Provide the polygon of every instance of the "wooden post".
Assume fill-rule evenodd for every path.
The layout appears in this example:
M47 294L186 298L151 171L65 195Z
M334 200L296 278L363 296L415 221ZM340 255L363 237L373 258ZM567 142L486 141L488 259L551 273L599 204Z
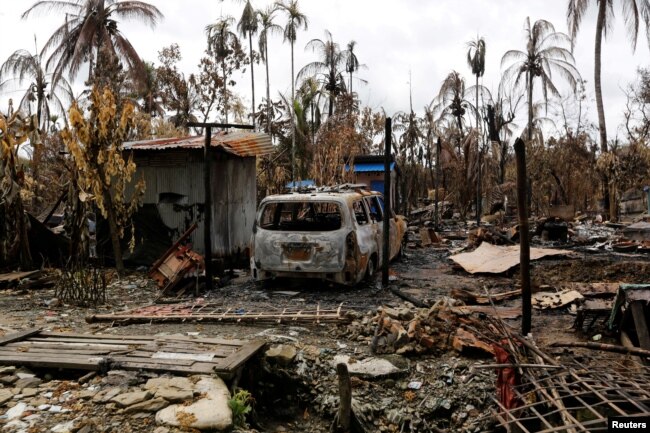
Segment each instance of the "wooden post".
M204 224L204 260L206 280L206 290L210 292L213 288L212 248L211 238L212 218L212 204L210 167L211 167L210 152L212 128L224 128L254 129L253 125L246 125L215 123L189 122L186 126L190 128L192 127L205 128L206 132L204 150L204 211L205 215Z
M352 399L351 383L349 374L346 363L339 363L337 366L337 372L339 384L339 389L340 403L338 413L338 425L335 427L338 432L345 433L349 433L351 425L352 411L351 405Z
M527 200L527 180L526 167L525 144L521 138L516 139L514 146L516 156L517 178L517 202L519 221L520 255L520 267L522 298L522 334L525 336L531 332L531 320L532 312L531 297L530 274L530 256L529 233L528 211Z
M382 275L382 283L383 287L387 287L389 280L390 239L390 220L392 219L391 204L391 195L392 191L391 184L391 175L390 171L391 159L392 119L388 117L385 122L385 142L384 165L384 207L383 230L383 252Z
M206 291L211 291L213 287L212 250L211 234L212 216L211 175L210 177L211 160L210 158L211 154L209 150L211 143L211 127L207 125L205 135L204 158L204 231L204 260L206 280Z

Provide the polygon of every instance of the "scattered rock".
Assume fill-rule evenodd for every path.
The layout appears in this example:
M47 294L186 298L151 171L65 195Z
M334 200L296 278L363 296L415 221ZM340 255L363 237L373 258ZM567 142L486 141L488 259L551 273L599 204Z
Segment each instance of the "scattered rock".
M14 366L7 366L3 367L0 367L0 375L12 375L14 372L15 374L16 369Z
M18 419L22 418L23 415L26 411L28 406L25 402L20 402L8 410L5 414L8 420Z
M74 421L68 421L70 422L62 423L58 424L51 429L50 431L53 433L72 433L72 432L74 428Z
M369 358L359 361L352 361L349 356L343 355L338 355L334 357L333 364L334 366L339 363L343 363L347 364L350 375L368 378L372 378L387 377L393 375L402 373L403 371L388 360L380 358Z
M33 377L29 377L19 378L13 385L14 387L22 389L25 388L33 388L37 387L42 383L41 379L31 376ZM20 377L20 372L19 375Z
M135 372L120 370L113 370L109 371L106 377L104 377L102 381L108 385L115 386L130 386L137 385L139 381L136 373Z
M36 396L39 392L40 391L36 388L23 388L21 392L24 398L30 398Z
M84 389L77 394L77 398L84 400L87 400L93 398L98 392L97 390L85 389Z
M150 390L154 392L160 388L173 388L178 389L191 390L194 388L194 384L187 378L183 377L172 377L170 378L160 377L158 378L153 378L148 380L144 387L146 390Z
M14 383L18 380L18 377L14 375L9 375L11 376L0 376L0 384L6 385L10 385Z
M122 389L118 387L113 387L99 392L94 396L92 400L97 403L105 403L109 401L113 398L121 393Z
M297 354L297 350L294 346L285 344L280 344L273 346L266 351L265 355L268 359L276 362L281 365L286 366L290 364L293 361Z
M0 405L1 405L12 399L14 394L9 390L7 389L0 389Z
M119 407L128 407L138 403L140 403L151 398L154 395L149 391L136 391L117 395L109 401L115 402Z
M162 398L172 403L185 401L190 399L194 396L192 390L188 389L182 389L167 387L161 387L156 390L155 395L156 398Z
M172 405L160 411L156 415L156 423L178 427L189 428L195 428L201 430L216 430L221 431L229 429L232 425L232 412L228 405L230 394L228 389L224 382L219 378L202 377L195 386L195 390L206 396L189 405Z
M131 413L146 412L151 413L156 412L170 405L170 402L162 398L157 397L150 400L145 401L132 405L125 409L125 413Z

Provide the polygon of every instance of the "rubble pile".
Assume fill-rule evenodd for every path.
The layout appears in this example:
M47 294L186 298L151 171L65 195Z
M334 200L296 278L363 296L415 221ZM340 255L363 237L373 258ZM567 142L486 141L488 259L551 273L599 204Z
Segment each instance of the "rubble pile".
M56 433L127 432L144 432L169 433L195 429L203 431L224 431L233 427L232 415L228 403L230 392L221 379L208 376L174 377L160 376L153 373L140 373L118 370L109 371L103 378L92 373L75 380L54 380L50 372L39 377L30 370L10 366L0 368L0 422L3 432L23 433L41 431L50 431Z
M270 398L266 393L282 384L283 399L275 398L276 405L271 410L280 411L288 418L292 411L299 414L305 419L316 414L328 420L333 420L339 404L336 364L343 362L347 364L352 380L352 403L353 411L367 432L438 432L442 429L458 432L485 431L485 424L476 427L474 419L485 418L489 411L490 395L494 393L494 373L484 370L475 370L471 367L477 361L446 353L439 356L424 355L410 358L397 354L369 356L360 350L341 344L342 348L336 351L305 345L296 350L294 358L284 357L282 363L278 363L274 356L265 358L266 382L257 384L263 395L257 399L266 401Z

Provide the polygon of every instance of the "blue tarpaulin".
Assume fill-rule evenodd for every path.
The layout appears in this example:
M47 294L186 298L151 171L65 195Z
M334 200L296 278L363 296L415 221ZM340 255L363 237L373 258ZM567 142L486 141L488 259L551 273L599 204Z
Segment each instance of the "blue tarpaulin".
M357 173L364 172L384 172L384 163L355 163L353 171ZM395 168L395 162L390 162L390 169L392 172ZM349 164L346 164L345 169L347 171L351 170Z

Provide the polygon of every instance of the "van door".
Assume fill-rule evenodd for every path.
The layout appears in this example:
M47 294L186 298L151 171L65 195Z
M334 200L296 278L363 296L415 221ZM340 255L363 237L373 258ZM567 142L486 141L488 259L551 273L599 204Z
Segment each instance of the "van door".
M352 206L354 217L357 227L357 242L359 250L361 256L358 262L359 268L357 269L358 281L362 279L368 267L368 263L373 253L377 252L377 224L371 222L366 203L363 199L353 201ZM375 261L375 268L371 270L374 272L379 262Z
M382 207L378 201L376 196L371 196L364 199L368 208L371 221L375 228L376 234L375 240L378 259L377 267L380 267L383 262L383 221L384 215Z

